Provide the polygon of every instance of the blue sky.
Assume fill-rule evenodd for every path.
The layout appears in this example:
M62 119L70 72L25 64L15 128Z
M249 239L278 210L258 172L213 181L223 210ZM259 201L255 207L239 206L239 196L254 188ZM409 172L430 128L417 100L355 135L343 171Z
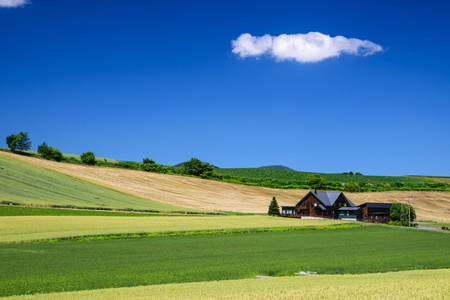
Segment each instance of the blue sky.
M11 7L23 0L0 0L0 97L2 112L0 120L0 137L27 130L35 148L44 141L66 153L80 154L92 150L96 156L138 161L148 156L160 164L173 165L195 157L221 167L255 167L274 164L286 165L296 170L334 173L351 171L371 175L450 175L450 116L450 38L450 3L443 1L228 1L63 0L33 0L16 7ZM282 37L301 42L316 31L334 43L336 35L343 37L345 51L332 44L335 55L316 62L301 62L294 46L288 49L288 56L281 56L275 45ZM241 46L254 47L267 34L269 43L262 54L242 56L231 43L247 32L255 44ZM369 41L380 48L369 54L356 47L356 54L347 49L352 38L359 43ZM307 49L314 58L319 49Z

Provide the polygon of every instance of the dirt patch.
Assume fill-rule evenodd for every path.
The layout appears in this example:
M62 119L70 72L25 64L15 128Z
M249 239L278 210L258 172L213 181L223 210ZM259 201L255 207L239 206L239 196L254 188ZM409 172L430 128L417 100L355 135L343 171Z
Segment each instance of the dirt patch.
M272 197L276 197L279 205L294 205L309 191L305 190L285 190L241 185L174 175L150 173L139 171L101 167L97 167L55 162L3 152L1 154L64 174L100 185L122 192L136 196L173 205L189 208L204 209L214 211L230 211L248 213L266 213ZM450 192L412 191L390 191L388 192L353 193L346 194L349 199L357 205L367 202L383 202L406 203L409 195L413 196L413 201L416 211L419 220L432 220L450 222Z

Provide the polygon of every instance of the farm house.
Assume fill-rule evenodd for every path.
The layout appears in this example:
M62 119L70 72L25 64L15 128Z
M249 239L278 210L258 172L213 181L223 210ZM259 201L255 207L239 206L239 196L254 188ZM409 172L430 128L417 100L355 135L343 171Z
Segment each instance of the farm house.
M356 220L377 223L385 223L389 222L389 211L392 204L388 203L366 203L359 206L354 205L344 194L343 192L331 192L317 191L315 188L309 192L294 206L282 206L281 209L282 210L281 214L283 217L302 218L322 218L329 219Z

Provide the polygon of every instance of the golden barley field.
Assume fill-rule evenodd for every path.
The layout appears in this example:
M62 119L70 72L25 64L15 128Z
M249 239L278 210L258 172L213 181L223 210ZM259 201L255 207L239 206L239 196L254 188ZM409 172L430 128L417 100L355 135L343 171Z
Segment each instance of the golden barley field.
M331 220L310 220L283 218L276 218L265 215L245 215L243 216L172 216L130 217L88 216L24 216L0 217L0 242L16 242L58 238L114 234L175 232L186 231L217 230L289 227L326 226L337 224L351 223L349 221Z
M353 275L331 275L284 277L261 279L248 279L174 284L93 290L85 291L10 297L4 299L21 299L25 300L56 299L225 299L229 300L240 299L336 299L450 299L450 269L442 269L440 270L421 270L381 273Z

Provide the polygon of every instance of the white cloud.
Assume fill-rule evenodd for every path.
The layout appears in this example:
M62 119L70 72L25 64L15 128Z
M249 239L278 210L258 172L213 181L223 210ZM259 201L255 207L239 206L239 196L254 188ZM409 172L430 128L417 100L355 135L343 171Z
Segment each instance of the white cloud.
M347 54L368 56L377 52L384 51L382 47L368 40L361 40L353 38L348 38L341 36L331 37L328 35L317 32L310 32L306 34L282 34L278 36L272 36L267 34L261 37L255 37L247 33L240 35L237 39L232 41L232 52L243 58L248 57L258 57L267 54L279 61L288 60L295 60L302 63L311 62L318 62L331 57L337 57L344 53Z
M23 6L30 3L30 1L28 0L0 0L0 7L14 7Z

